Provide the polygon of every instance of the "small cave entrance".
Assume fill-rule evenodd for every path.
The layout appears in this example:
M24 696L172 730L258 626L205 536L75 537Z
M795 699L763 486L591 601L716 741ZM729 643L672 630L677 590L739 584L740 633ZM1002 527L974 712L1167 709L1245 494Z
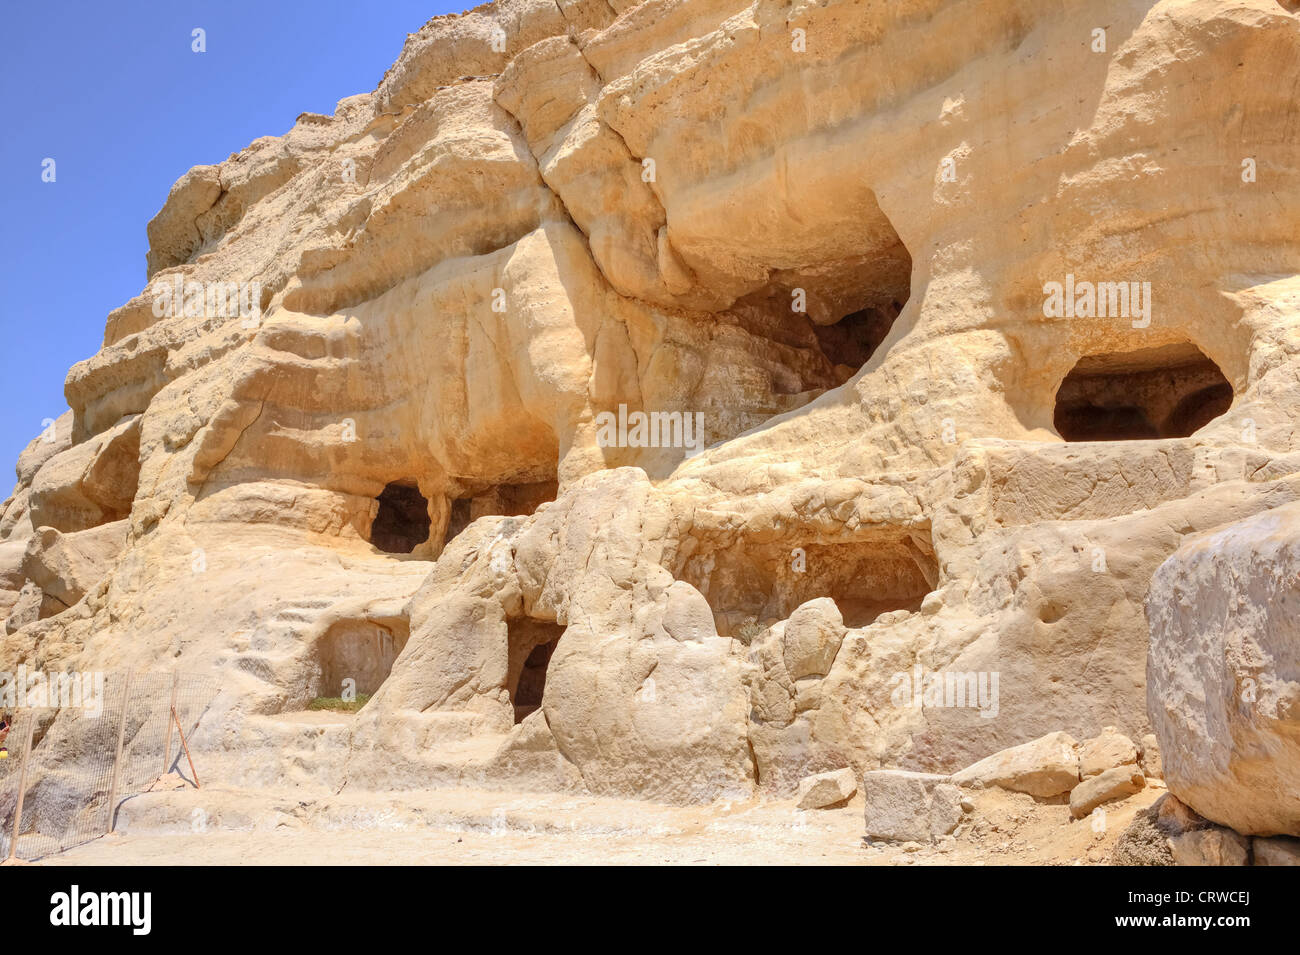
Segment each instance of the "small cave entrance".
M830 325L812 325L821 352L831 366L837 370L837 377L846 378L865 365L883 342L906 303L906 297L901 301L893 301L883 306L867 308L852 312Z
M938 567L929 540L917 535L896 535L891 538L840 543L805 543L759 544L740 540L727 549L690 558L679 577L703 592L712 609L719 635L734 637L789 617L801 604L819 597L833 598L847 627L864 627L886 612L901 610L915 612L938 582Z
M318 642L316 663L318 670L315 686L317 698L336 699L348 688L355 690L358 699L372 695L388 677L395 661L405 646L409 637L409 623L404 619L340 620L330 627Z
M519 618L508 621L508 656L507 687L514 710L514 722L517 724L541 707L549 664L565 628L556 623L528 618Z
M428 500L419 490L413 480L390 482L377 498L378 510L371 526L370 543L384 552L408 554L429 538L431 523Z
M738 300L730 309L713 316L719 327L738 325L750 338L737 357L738 369L756 356L770 379L772 411L786 410L780 397L815 394L842 385L875 356L911 297L913 263L911 255L883 214L869 240L869 251L850 258L772 272L766 286ZM754 338L767 344L756 352Z
M1190 343L1124 352L1089 355L1080 359L1058 388L1054 417L1055 430L1068 442L1137 440L1187 437L1229 410L1234 399L1234 390L1216 364Z
M506 517L532 515L541 504L554 501L558 492L558 482L552 481L497 485L471 490L449 500L449 517L443 540L444 546L463 531L474 521L483 516L499 516Z

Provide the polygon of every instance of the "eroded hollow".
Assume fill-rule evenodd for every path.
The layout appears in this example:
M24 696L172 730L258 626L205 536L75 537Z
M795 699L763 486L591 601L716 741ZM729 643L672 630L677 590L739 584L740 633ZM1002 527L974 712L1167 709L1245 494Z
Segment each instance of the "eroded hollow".
M370 695L376 692L389 675L409 636L409 624L404 620L385 620L381 623L368 620L342 620L332 625L317 644L318 679L316 697L339 698L349 687L358 694Z
M838 376L844 378L844 370L855 372L868 362L887 336L907 301L905 296L902 301L895 300L883 306L867 308L852 312L831 325L814 325L813 330L823 355L832 367L839 369Z
M532 515L541 504L555 500L559 487L555 480L529 483L495 485L449 500L449 517L444 536L444 544L450 541L464 530L469 524L483 516L521 516Z
M389 483L377 498L378 510L371 526L370 541L374 547L389 553L411 553L414 548L428 539L431 525L428 502L413 481L398 481Z
M1232 387L1216 364L1190 343L1125 352L1092 355L1081 358L1058 388L1054 418L1055 429L1067 441L1113 441L1187 437L1230 409L1234 396Z
M508 620L508 658L507 687L514 710L514 723L518 723L540 707L542 703L550 661L565 628L555 623L526 618Z
M867 626L883 613L900 610L916 611L938 580L938 567L928 540L908 535L897 535L886 539L840 543L758 544L742 541L727 549L691 558L680 576L703 593L712 608L719 635L743 636L746 631L785 619L804 602L821 597L832 597L849 627Z

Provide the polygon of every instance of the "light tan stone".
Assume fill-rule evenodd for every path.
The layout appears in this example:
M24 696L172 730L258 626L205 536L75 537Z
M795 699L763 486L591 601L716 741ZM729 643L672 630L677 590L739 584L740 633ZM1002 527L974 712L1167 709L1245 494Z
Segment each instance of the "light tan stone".
M951 780L958 785L976 788L997 787L1041 797L1050 797L1069 792L1079 783L1078 742L1064 732L1054 732L1027 743L998 752L954 774Z
M857 783L853 769L845 768L807 777L800 781L797 796L797 807L804 810L821 809L837 805L851 798L857 790Z
M1254 866L1300 866L1300 839L1284 836L1275 837L1254 837L1251 841Z
M1300 57L1295 17L1275 1L1064 4L900 0L886 4L501 0L415 31L377 87L180 178L148 227L149 253L138 294L112 311L63 384L70 411L23 453L0 522L0 605L8 619L0 670L37 657L49 668L199 670L225 690L196 737L215 785L348 787L354 791L484 784L685 803L794 796L803 777L899 765L1054 799L1128 758L1122 741L1076 745L1111 724L1141 740L1155 729L1174 790L1212 818L1255 833L1288 831L1290 688L1282 594L1235 543L1228 559L1151 579L1184 542L1246 520L1279 518L1273 558L1297 535L1285 507L1300 500L1297 204L1296 102L1278 82ZM1151 282L1151 316L1048 314L1045 289L1070 277L1095 283ZM155 308L174 285L257 284L252 320ZM376 690L347 730L304 728L299 712L348 671ZM631 446L609 443L608 420L643 413L701 415L695 438ZM1224 709L1240 672L1260 687L1254 722ZM1224 603L1232 592L1252 625L1223 635ZM1188 622L1168 575L1197 593ZM948 824L952 791L923 788ZM1112 46L1100 55L1085 40L1102 23ZM1257 182L1241 180L1246 155L1259 163Z
M1083 780L1096 775L1116 767L1136 765L1138 761L1138 749L1132 740L1120 733L1113 727L1106 727L1098 737L1081 742L1079 750L1080 774Z
M1243 866L1248 863L1249 839L1225 827L1214 826L1209 828L1193 830L1170 838L1174 864L1182 866Z
M1159 741L1164 777L1172 793L1207 819L1248 835L1300 834L1300 803L1295 794L1300 772L1300 625L1291 609L1300 599L1300 505L1286 505L1188 539L1156 572L1146 606L1152 632L1148 668L1148 703Z
M1117 766L1085 779L1071 790L1069 803L1072 816L1077 819L1087 815L1098 806L1114 800L1123 798L1139 791L1145 786L1145 780L1140 770L1133 766Z

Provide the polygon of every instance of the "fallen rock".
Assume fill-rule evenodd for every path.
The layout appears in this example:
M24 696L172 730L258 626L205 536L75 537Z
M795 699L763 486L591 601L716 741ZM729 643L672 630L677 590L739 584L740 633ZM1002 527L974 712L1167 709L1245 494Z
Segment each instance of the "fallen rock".
M798 808L804 810L825 808L840 804L852 797L857 790L855 774L851 768L846 768L809 776L800 781L798 789Z
M1118 766L1084 780L1072 790L1070 797L1070 810L1073 818L1081 818L1089 814L1094 808L1110 801L1128 796L1141 790L1145 784L1143 774L1134 766Z
M1300 619L1294 608L1300 597L1300 504L1287 504L1239 521L1217 531L1190 536L1156 571L1145 603L1151 638L1147 666L1147 707L1160 747L1165 780L1171 792L1206 818L1248 835L1300 835L1300 802L1295 793L1300 777Z
M1171 848L1174 864L1181 866L1246 866L1249 856L1249 844L1246 838L1226 827L1212 826L1204 829L1195 830L1172 837Z
M1143 736L1141 742L1141 751L1139 755L1139 765L1147 779L1164 779L1158 738L1153 734L1148 733Z
M1067 734L1057 731L1027 743L998 752L954 774L951 779L956 785L977 788L994 786L1043 798L1055 796L1071 791L1079 782L1078 742Z
M1284 836L1275 837L1253 837L1252 844L1254 866L1300 866L1300 839Z
M1116 767L1137 765L1138 759L1138 749L1131 739L1117 731L1115 727L1106 727L1099 736L1081 743L1079 751L1079 769L1081 778L1085 780Z
M943 775L891 770L879 770L865 773L862 789L866 802L864 816L868 838L905 842L930 842L953 831L961 820L961 791Z

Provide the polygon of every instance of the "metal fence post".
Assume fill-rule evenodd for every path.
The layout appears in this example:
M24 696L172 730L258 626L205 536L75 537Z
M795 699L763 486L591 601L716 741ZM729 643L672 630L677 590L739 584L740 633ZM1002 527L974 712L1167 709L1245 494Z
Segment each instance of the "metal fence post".
M173 728L173 719L168 719L164 762L162 774L166 775L170 770L170 750ZM176 709L180 676L179 671L174 671L170 702L170 711L173 715Z
M113 770L108 802L108 819L106 834L111 834L115 827L115 804L119 787L122 755L130 689L133 673L129 670L125 673Z
M20 769L17 799L8 856L9 860L16 860L19 835L24 805L27 774L36 719L35 713L29 711L28 723L22 764Z

